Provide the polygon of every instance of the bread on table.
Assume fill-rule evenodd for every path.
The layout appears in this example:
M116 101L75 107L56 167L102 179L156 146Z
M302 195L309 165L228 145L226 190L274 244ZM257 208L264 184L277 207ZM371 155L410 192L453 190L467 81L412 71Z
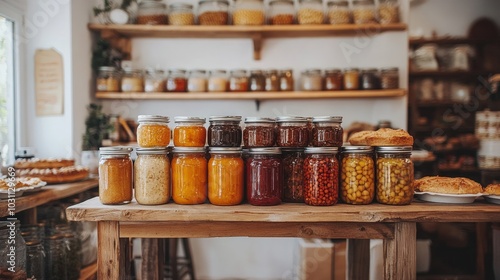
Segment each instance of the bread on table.
M484 192L489 195L496 195L500 196L500 184L490 184L485 188Z
M448 177L432 176L428 176L420 179L415 180L414 183L415 191L425 192L429 192L447 194L477 194L483 192L482 186L478 183L470 179L461 177L453 178Z
M413 146L413 137L409 133L402 129L381 128L375 131L361 131L353 134L349 139L350 145L357 145L380 146Z

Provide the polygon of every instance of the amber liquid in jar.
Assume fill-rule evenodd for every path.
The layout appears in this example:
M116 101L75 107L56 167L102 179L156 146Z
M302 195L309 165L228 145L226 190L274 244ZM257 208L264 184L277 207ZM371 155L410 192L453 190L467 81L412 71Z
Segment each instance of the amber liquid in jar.
M99 197L102 204L107 204L112 205L129 203L132 199L132 188L133 182L132 178L133 168L133 164L130 156L131 148L101 148L100 151L101 158L99 164Z
M304 202L304 157L304 150L300 148L295 149L291 148L282 148L283 158L282 156L284 178L283 193L283 202Z
M204 148L179 148L175 147L173 151L174 154L171 165L172 171L172 197L175 203L180 204L201 204L205 202L207 198L207 160L205 156Z
M327 206L336 204L338 200L339 164L336 158L337 148L321 148L311 147L305 149L306 156L304 163L304 202L309 205L320 206Z
M406 205L411 203L414 193L413 180L414 182L414 172L413 163L410 158L412 146L404 147L378 147L377 150L376 168L377 176L377 191L376 198L379 203L394 205Z
M240 147L242 140L242 130L240 125L241 117L239 116L224 116L222 117L210 117L209 121L210 123L208 130L208 145L211 147Z
M181 147L204 147L206 142L206 129L204 126L205 118L190 117L175 117L176 126L173 133L174 146Z
M249 154L246 160L246 179L247 197L248 201L251 205L266 206L277 205L281 203L282 198L283 176L281 159L279 158L280 152L278 148L255 148L249 150Z
M312 145L316 147L341 147L343 144L343 129L341 125L342 117L332 117L326 116L324 117L316 117L312 119L313 124L312 133Z
M360 88L359 83L359 70L355 68L349 68L351 69L346 69L344 73L343 84L343 88L346 90L356 90Z
M138 145L143 148L147 148L164 147L168 146L171 136L171 132L168 126L169 119L168 117L151 115L139 115L138 120L139 125L137 128L137 137Z
M324 90L340 90L342 89L343 81L343 75L341 71L342 70L332 69L327 69L329 70L325 70L324 81Z
M277 130L277 146L282 147L305 147L309 145L309 129L307 125L307 119L302 117L278 117L277 122L278 123Z
M210 150L211 156L208 163L208 196L210 203L221 206L232 205L236 205L241 203L243 199L244 189L244 163L241 154L241 148L211 148Z
M134 193L136 201L140 204L147 205L155 205L167 203L170 199L170 165L166 148L154 149L139 149L136 150L137 154L137 158L134 164Z
M250 117L245 119L245 127L243 131L243 140L244 146L249 148L256 147L270 147L274 146L276 141L275 120L271 118L254 118Z
M368 146L346 146L343 151L341 169L341 174L340 195L343 202L350 204L369 204L373 201L375 193L375 169L373 157L373 149Z

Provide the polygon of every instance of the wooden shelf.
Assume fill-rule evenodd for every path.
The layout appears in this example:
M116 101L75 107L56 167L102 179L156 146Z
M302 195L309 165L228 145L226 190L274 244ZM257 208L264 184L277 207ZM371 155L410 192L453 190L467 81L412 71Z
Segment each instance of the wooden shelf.
M440 38L410 38L409 42L410 46L415 46L425 44L451 45L460 44L467 44L472 45L485 44L496 43L500 42L500 38L477 39L468 38L464 37L442 37Z
M414 78L421 77L428 77L451 78L458 78L473 79L478 77L479 76L485 76L494 73L498 72L496 71L441 71L438 70L434 71L410 71L409 75Z

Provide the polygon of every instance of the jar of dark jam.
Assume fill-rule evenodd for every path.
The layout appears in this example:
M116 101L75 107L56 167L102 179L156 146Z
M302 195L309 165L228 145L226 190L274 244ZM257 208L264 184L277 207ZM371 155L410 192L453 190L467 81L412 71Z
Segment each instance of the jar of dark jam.
M275 119L271 118L253 117L247 117L245 120L245 127L243 130L243 142L245 147L253 148L254 147L274 147L276 140Z
M304 187L304 148L282 148L282 152L283 172L284 176L283 191L283 202L304 202L304 195L303 191Z
M242 140L242 130L240 124L241 120L241 116L213 116L208 119L210 124L208 130L208 145L211 147L240 147Z
M248 155L246 159L246 179L247 197L248 201L251 205L266 206L277 205L281 203L282 196L283 180L282 162L280 156L281 152L279 148L253 148L248 150Z
M385 68L381 69L381 88L384 89L395 89L399 87L399 73L398 68Z
M311 142L313 146L318 147L341 147L343 144L343 129L341 125L342 121L342 117L338 116L322 116L318 117L314 117L312 120L313 124L312 133L312 137Z
M277 146L282 147L305 147L309 145L309 135L308 122L307 118L302 117L284 116L277 118Z
M333 205L338 202L339 167L339 163L336 155L339 149L335 147L309 147L305 149L306 157L304 161L304 200L307 205L324 206Z
M380 89L380 79L378 74L378 70L374 68L369 68L361 71L360 77L361 89L366 90L371 90Z
M287 69L279 71L279 77L280 91L293 91L294 89L294 83L293 70L291 69Z
M264 72L265 82L265 91L279 91L280 89L280 82L277 70L269 70Z
M250 71L250 76L248 81L249 85L249 91L264 91L265 89L265 78L261 70L254 70Z
M340 90L342 89L343 79L343 75L341 70L339 69L327 69L325 70L324 81L324 90Z
M186 92L187 90L187 84L186 71L181 69L177 69L175 70L171 70L167 78L166 87L167 91L170 92Z

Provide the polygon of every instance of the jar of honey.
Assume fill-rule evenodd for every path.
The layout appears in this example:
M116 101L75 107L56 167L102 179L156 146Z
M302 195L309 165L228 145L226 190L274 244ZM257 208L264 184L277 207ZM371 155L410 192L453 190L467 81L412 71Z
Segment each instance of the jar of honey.
M210 124L208 130L208 145L211 147L240 147L242 142L242 129L240 125L241 120L241 116L213 116L208 119Z
M247 197L248 201L251 205L266 206L276 205L280 204L282 200L283 178L283 170L281 158L280 159L281 152L279 148L253 148L248 150L248 154L246 160L246 179Z
M99 197L102 204L109 204L109 205L129 203L132 199L133 175L133 164L130 155L132 148L118 147L101 147L99 151L100 155L99 168Z
M180 204L201 204L205 202L207 198L207 160L205 156L205 149L201 147L173 147L173 158L171 163L172 175L172 197L175 203Z
M236 205L241 203L243 199L244 189L244 163L242 157L242 152L241 148L225 148L211 147L210 152L211 156L208 163L208 198L211 204L224 206L227 205Z
M275 124L275 120L271 118L255 117L247 117L245 120L245 127L243 131L243 138L244 146L249 148L258 147L272 147L275 145L276 137Z
M170 199L170 165L167 153L167 148L136 148L137 157L134 164L134 192L136 201L140 204L147 205L155 205L167 203Z
M159 148L168 146L171 137L171 133L170 129L168 125L169 121L169 118L165 116L151 115L140 115L138 116L137 139L138 145L142 148Z
M339 165L336 155L339 149L335 147L307 147L305 150L306 157L304 161L304 200L307 205L324 206L333 205L338 202Z
M96 81L96 85L97 91L104 92L119 92L120 90L120 77L119 73L116 69L115 67L103 66L104 67L99 67L99 70L98 75Z
M168 92L186 92L187 88L187 84L186 71L182 69L174 69L176 70L171 70L168 76L166 84L166 88Z
M206 142L206 129L204 126L205 122L205 118L195 117L178 116L174 118L176 126L175 126L173 134L174 146L179 147L204 147Z

